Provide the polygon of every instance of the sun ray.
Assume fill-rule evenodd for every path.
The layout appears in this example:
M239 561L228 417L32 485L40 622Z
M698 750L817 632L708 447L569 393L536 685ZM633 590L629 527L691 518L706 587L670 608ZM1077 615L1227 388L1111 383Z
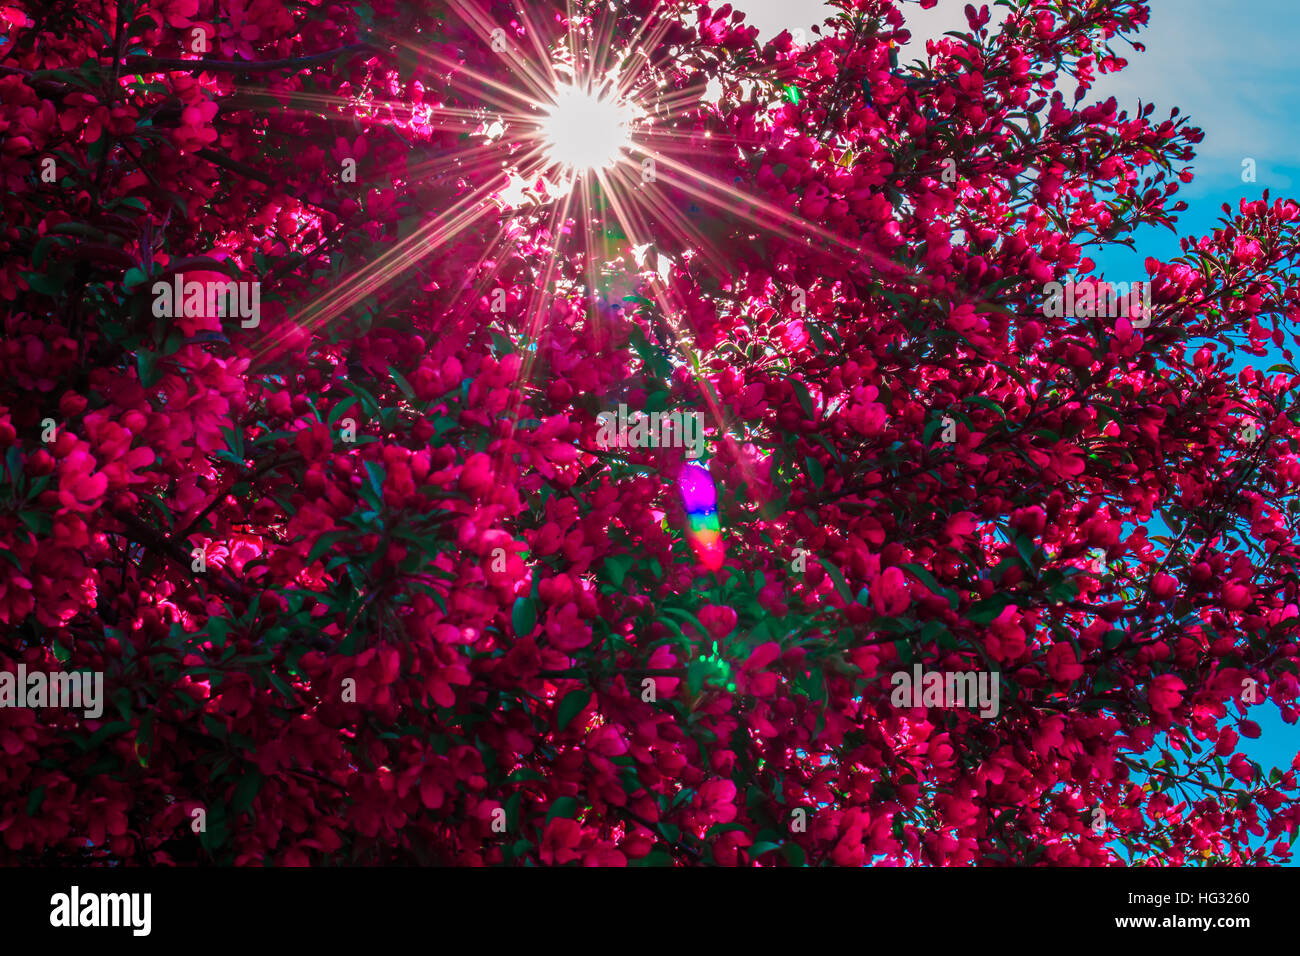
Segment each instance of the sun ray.
M382 287L412 264L444 244L487 215L488 209L484 202L501 186L495 178L465 197L446 215L421 226L349 277L337 288L309 303L290 318L290 325L311 329L346 311ZM269 341L253 351L258 358L279 343Z
M539 90L548 90L554 88L562 83L557 75L550 52L546 49L542 42L542 30L535 25L529 15L527 3L520 3L517 7L519 15L525 26L525 33L532 46L537 53L538 61L546 73L545 81L540 84Z
M631 145L631 127L635 118L629 106L607 96L603 91L575 86L566 86L557 90L540 126L540 133L549 157L554 163L577 171L603 168L616 162L624 149Z
M445 72L451 103L366 102L366 110L387 113L383 122L418 123L469 135L472 142L409 162L404 179L413 184L455 173L471 181L470 188L446 212L423 225L296 312L291 322L311 329L351 309L453 239L513 204L548 202L549 234L555 238L518 330L533 342L550 308L549 290L573 260L591 320L599 322L602 272L631 249L660 248L650 237L666 235L720 276L728 274L728 261L714 237L673 204L670 193L644 188L642 160L651 159L663 186L730 217L735 225L803 241L815 240L847 259L868 256L859 245L697 169L673 154L697 149L697 136L672 129L672 116L701 108L699 88L674 89L664 72L670 66L651 58L672 22L658 15L663 2L637 24L626 42L618 42L616 16L569 17L563 31L547 49L547 23L517 5L520 34L511 33L501 54L511 66L515 82L503 81L404 37L389 37L392 43ZM686 306L651 267L644 278L672 331L679 356L690 355L681 319ZM508 25L495 23L471 0L449 0L448 5L488 47ZM485 241L474 272L478 288L493 280L501 262L483 272L490 255L508 241L505 225ZM290 101L297 108L356 109L357 98L304 93ZM574 209L583 222L569 235L581 245L572 261L563 233ZM610 222L620 230L628 249L616 254L609 244ZM452 324L459 330L470 304L450 303ZM712 141L716 149L741 148L736 138L721 135ZM516 216L537 216L524 205Z
M540 72L533 63L515 48L514 38L507 38L504 49L498 52L507 58L520 77L528 83L534 101L540 99L553 84L554 76L548 56L542 56L544 67ZM464 0L448 0L448 5L459 14L467 25L476 32L483 43L492 49L495 31L505 28L487 18L475 5ZM531 28L526 31L530 36L530 41L536 34Z
M458 61L453 60L427 49L419 47L403 38L392 38L392 42L410 51L422 59L446 68L454 74L462 74L473 79L487 89L494 90L528 107L535 107L545 94L544 88L539 87L530 91L521 90L500 82ZM506 101L492 99L489 104L495 109L502 111L511 111L511 107L502 104ZM484 95L482 90L471 91L480 96Z

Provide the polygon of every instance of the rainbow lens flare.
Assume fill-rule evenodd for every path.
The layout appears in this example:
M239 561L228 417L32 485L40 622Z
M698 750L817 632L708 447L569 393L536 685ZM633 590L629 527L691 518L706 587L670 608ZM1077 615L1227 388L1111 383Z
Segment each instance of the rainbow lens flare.
M684 506L687 513L686 536L699 562L711 571L716 572L722 567L725 555L725 547L720 531L716 505L716 492L713 480L706 466L696 462L685 462L679 478L679 485Z

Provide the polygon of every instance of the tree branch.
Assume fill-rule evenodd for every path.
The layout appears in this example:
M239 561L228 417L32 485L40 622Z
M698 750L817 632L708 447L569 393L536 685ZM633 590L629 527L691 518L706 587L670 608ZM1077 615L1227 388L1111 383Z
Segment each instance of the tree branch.
M299 69L330 61L341 56L364 52L383 54L388 51L367 43L360 43L332 50L300 57L260 61L229 61L206 59L190 59L162 58L145 55L133 55L125 58L122 64L136 72L190 71L238 73L264 72L285 69Z
M340 206L326 201L315 201L290 191L280 182L252 167L240 162L226 157L212 150L204 148L197 151L196 156L221 167L278 190L302 202L325 210L341 218Z

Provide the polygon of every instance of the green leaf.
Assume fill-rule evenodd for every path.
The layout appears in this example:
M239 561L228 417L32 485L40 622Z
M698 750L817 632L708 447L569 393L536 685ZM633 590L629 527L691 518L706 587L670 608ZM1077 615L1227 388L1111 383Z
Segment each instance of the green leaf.
M966 396L966 401L988 409L996 413L1005 421L1007 417L1005 411L997 403L986 397L977 395L975 396Z
M349 396L349 397L335 404L327 418L326 424L333 427L348 409L357 403L356 396Z
M605 570L615 587L622 587L627 572L634 565L636 560L634 556L629 554L621 554L608 557L603 562Z
M389 373L401 392L406 396L408 400L415 401L416 397L412 387L406 378L392 366L388 366Z
M522 794L517 791L508 798L504 806L506 819L506 826L509 833L518 831L519 811L522 798Z
M747 829L746 825L741 823L731 822L733 823L717 823L709 827L705 834L704 839L708 841L721 834L726 832L737 831L743 831Z
M649 342L640 327L633 325L631 329L629 340L641 359L646 370L654 380L667 381L672 373L672 367L663 350Z
M332 531L321 535L311 549L307 558L307 565L313 564L332 548L337 542L347 537L348 532L342 531Z
M270 682L283 697L287 703L293 704L296 700L296 696L291 685L278 675L272 673L268 675ZM151 711L149 716L153 716Z
M34 267L40 268L51 249L61 244L60 237L48 235L37 241L32 254L31 262Z
M639 859L629 861L629 866L642 867L672 867L673 861L667 850L657 847L647 855Z
M807 472L815 487L820 490L823 486L825 481L825 474L824 469L820 462L812 456L809 456L804 459Z
M814 403L810 393L806 385L802 382L791 378L789 382L795 395L796 399L807 418L815 420L816 416L816 412Z
M244 438L242 430L237 430L233 428L223 426L220 430L222 434L226 439L228 448L233 455L236 462L242 464L244 457Z
M712 666L707 662L698 659L688 662L687 667L687 686L689 694L693 697L699 694L703 688L705 679L712 670Z
M960 647L957 639L942 621L930 620L922 627L921 638L928 643L937 643L939 647L950 650Z
M57 296L63 292L65 285L61 280L54 276L43 273L20 273L21 277L26 280L31 289L40 294L53 297Z
M32 533L38 536L48 536L52 531L52 520L49 515L43 513L30 511L23 511L18 514L19 519L25 524Z
M366 461L365 466L369 486L374 493L377 501L382 501L382 490L384 482L386 478L386 470L383 465L377 462ZM375 507L380 507L377 503Z
M354 381L334 379L334 383L355 395L361 403L364 416L370 418L378 415L380 405L373 395Z
M576 818L578 807L577 799L570 796L563 796L556 799L547 814L546 820L547 824L554 818L559 817L571 819Z
M700 639L706 639L709 632L698 618L690 612L679 608L664 608L662 613L690 623L695 628L696 632ZM661 618L664 623L672 623L665 619Z
M132 728L129 721L113 721L102 726L84 741L78 741L78 746L84 751L89 751L95 749L111 737L128 731Z
M840 570L823 558L818 559L831 577L836 590L844 600L846 604L852 604L854 600L853 596Z
M201 846L210 853L223 845L229 837L229 832L226 823L226 811L224 806L218 804L207 809L205 829L197 835Z
M250 807L261 788L264 778L261 772L254 769L241 775L240 779L234 790L230 806L233 813L238 814L242 813Z
M517 636L521 638L526 637L532 632L536 625L536 608L532 598L521 596L515 600L511 614L511 622Z
M46 789L46 785L39 785L30 792L26 804L26 815L30 818L34 818L43 802Z
M590 691L580 689L569 693L558 704L556 716L557 728L561 731L565 730L575 717L583 711L591 700L592 695Z
M1019 534L1014 537L1014 544L1021 558L1030 570L1037 570L1039 559L1039 552L1033 540L1025 535Z
M137 371L141 384L147 388L151 388L159 382L162 376L157 369L158 354L143 350L137 353L136 359Z
M794 689L799 695L820 703L826 699L825 674L818 668L813 668L805 672L797 674L791 682Z
M995 593L992 597L976 604L967 612L966 617L970 622L979 625L989 625L1008 606L1014 603L1010 597L1003 593Z
M933 593L948 600L951 609L956 610L960 601L956 594L950 590L942 587L928 570L917 564L904 564L900 567L915 576Z

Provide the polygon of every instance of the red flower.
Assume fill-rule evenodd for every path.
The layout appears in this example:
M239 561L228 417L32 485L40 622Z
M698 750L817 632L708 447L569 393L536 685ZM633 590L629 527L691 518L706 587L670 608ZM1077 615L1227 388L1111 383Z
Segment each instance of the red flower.
M1228 767L1233 776L1245 783L1249 783L1254 779L1255 773L1254 768L1250 760L1243 754L1237 752L1228 762Z
M713 823L730 823L736 818L737 812L735 801L737 790L735 784L731 780L714 778L706 782L700 787L698 798L704 818Z
M1216 755L1221 756L1226 756L1234 751L1239 738L1237 733L1232 727L1225 727L1220 730L1214 750Z
M182 111L180 125L173 133L173 138L180 152L195 152L215 142L218 137L212 123L218 111L218 103L205 99L187 106Z
M572 652L588 646L591 642L591 627L579 617L577 604L570 602L555 610L548 616L546 624L546 634L551 645L561 651Z
M108 487L108 477L101 472L95 472L95 459L85 452L78 449L64 459L59 468L59 486L58 499L61 506L67 510L82 513L96 511L101 505L101 499Z
M493 473L491 465L491 459L485 454L480 452L472 455L465 462L459 480L459 486L462 490L472 493L479 493L490 487L493 481Z
M774 641L769 641L754 647L743 666L746 671L757 671L765 668L780 657L781 653L780 645Z
M544 832L540 848L541 861L550 864L563 864L578 859L580 855L577 851L582 839L582 829L576 821L562 817L555 817L548 823Z
M1069 0L993 23L980 3L965 11L975 38L932 37L923 76L896 55L916 4L854 4L884 11L764 45L725 4L700 16L648 0L580 0L551 16L502 20L506 52L452 8L429 35L425 3L289 4L279 0L150 0L130 24L122 96L76 86L86 61L103 62L104 35L44 14L78 4L0 1L0 205L0 667L104 673L107 710L99 719L57 707L0 709L0 863L303 865L420 861L462 866L649 862L842 865L1116 864L1271 863L1288 858L1300 765L1260 776L1237 748L1260 728L1239 716L1248 685L1300 717L1298 546L1277 490L1300 483L1300 428L1281 400L1297 384L1257 359L1286 346L1296 292L1278 281L1300 239L1300 204L1243 199L1221 231L1184 238L1190 264L1147 258L1117 314L1057 314L1056 282L1081 299L1100 288L1090 247L1126 241L1138 221L1175 222L1198 130L1094 96L1090 28L1125 48L1141 19ZM531 123L496 122L483 91L515 89L573 31L630 42L636 139L667 128L671 143L609 203L594 179L568 197L568 170L520 167L550 160ZM256 329L210 314L155 318L147 301L159 277L225 283L212 261L264 285ZM1000 670L1003 711L896 705L894 677ZM598 447L596 416L622 406L674 423L623 447ZM357 48L378 18L390 33L424 35L431 56L399 61ZM686 450L708 466L708 514L685 522L677 480ZM1232 767L1225 794L1201 785L1180 743L1200 739ZM1126 764L1163 753L1187 795L1144 789ZM1101 700L1147 695L1145 709L1065 700L1097 665ZM220 839L192 840L192 812L224 805ZM759 65L741 96L719 71L740 54ZM721 89L715 109L680 109L683 90ZM1087 812L1100 805L1119 841L1090 837ZM698 659L726 643L730 676ZM1132 305L1153 299L1145 331ZM1172 174L1139 187L1151 165Z
M728 636L735 628L737 621L737 615L734 609L728 606L722 606L709 604L701 607L697 613L699 620L705 627L710 637L716 640L720 640Z
M870 592L873 605L877 612L884 616L895 616L907 609L911 603L911 594L904 573L897 566L885 569Z
M1186 688L1186 684L1177 676L1170 674L1161 674L1154 678L1148 690L1148 700L1152 711L1166 716L1181 704L1182 698L1182 693Z
M164 22L174 28L183 28L190 25L192 19L198 12L198 0L154 0L153 6L161 15Z
M1072 682L1083 675L1084 669L1078 661L1078 656L1074 648L1068 644L1059 643L1051 646L1047 653L1048 670L1053 680L1064 683Z

